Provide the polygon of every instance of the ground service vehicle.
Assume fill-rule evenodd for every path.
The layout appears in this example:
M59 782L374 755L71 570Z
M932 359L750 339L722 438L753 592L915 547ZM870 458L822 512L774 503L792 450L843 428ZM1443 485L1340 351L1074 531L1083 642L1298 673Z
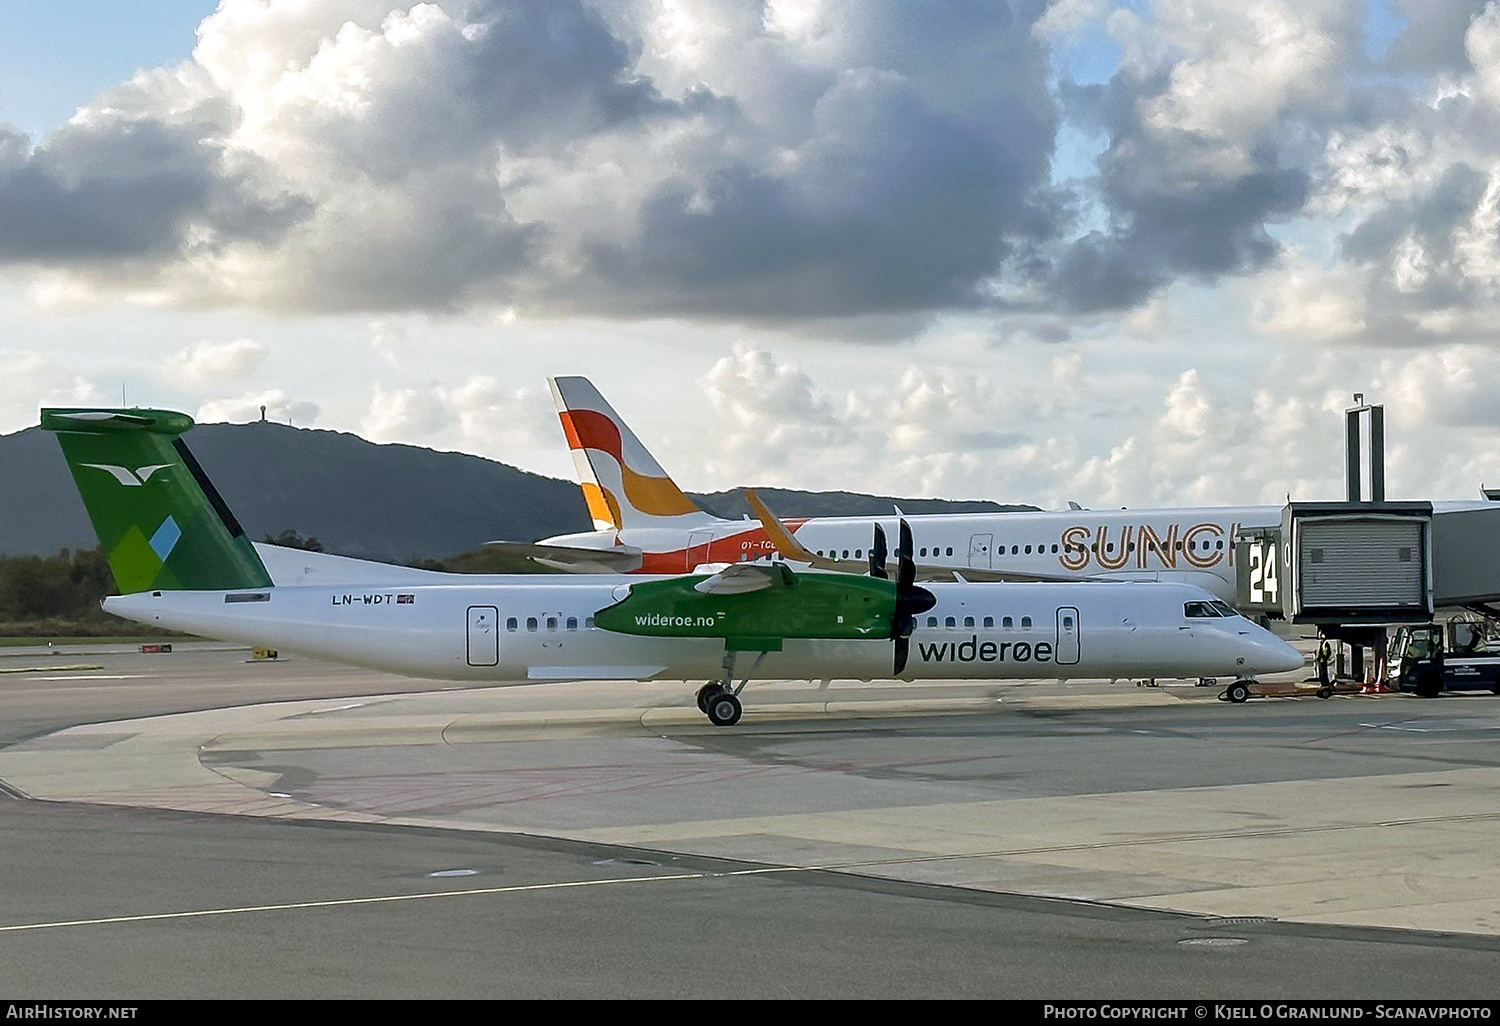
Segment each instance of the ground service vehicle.
M1387 673L1387 686L1393 690L1412 691L1423 697L1435 697L1443 691L1485 689L1500 695L1500 639L1490 638L1484 623L1465 620L1404 626L1398 629L1391 645Z

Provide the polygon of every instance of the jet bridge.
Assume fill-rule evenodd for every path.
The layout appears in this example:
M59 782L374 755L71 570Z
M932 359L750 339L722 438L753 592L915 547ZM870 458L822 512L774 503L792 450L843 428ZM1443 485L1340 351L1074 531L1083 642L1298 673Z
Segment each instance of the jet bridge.
M1242 530L1235 539L1238 605L1245 612L1307 624L1351 626L1427 622L1439 608L1467 607L1493 616L1500 608L1500 509L1437 510L1428 502L1368 502L1291 503L1284 509L1280 526Z

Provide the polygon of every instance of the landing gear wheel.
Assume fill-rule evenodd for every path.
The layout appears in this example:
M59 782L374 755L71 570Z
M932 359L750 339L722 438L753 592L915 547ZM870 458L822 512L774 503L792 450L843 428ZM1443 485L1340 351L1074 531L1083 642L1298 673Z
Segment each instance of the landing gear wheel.
M1320 688L1317 692L1317 697L1320 699L1326 700L1332 697L1333 691L1332 686L1327 686Z
M700 711L708 713L708 703L712 696L725 690L724 686L720 683L716 681L711 681L704 685L697 693L697 704Z
M737 697L729 692L721 690L707 698L705 712L712 723L717 726L732 726L740 720L742 713L742 707Z
M1247 702L1251 694L1248 682L1238 679L1227 686L1224 693L1228 702L1235 704L1241 704Z

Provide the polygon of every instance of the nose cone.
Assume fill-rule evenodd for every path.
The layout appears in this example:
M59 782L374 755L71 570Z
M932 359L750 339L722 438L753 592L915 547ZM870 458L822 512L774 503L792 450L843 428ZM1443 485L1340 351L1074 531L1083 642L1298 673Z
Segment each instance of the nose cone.
M1253 667L1251 673L1273 673L1288 672L1299 669L1305 665L1305 656L1292 646L1265 629L1257 627L1249 639L1252 643L1253 651L1246 662Z

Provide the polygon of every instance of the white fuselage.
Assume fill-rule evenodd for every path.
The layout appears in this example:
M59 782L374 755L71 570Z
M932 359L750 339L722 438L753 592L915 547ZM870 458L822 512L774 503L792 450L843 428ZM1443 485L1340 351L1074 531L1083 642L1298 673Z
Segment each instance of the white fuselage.
M726 645L718 638L665 638L621 634L593 627L592 615L625 595L632 577L539 576L483 577L415 572L411 582L369 585L307 584L237 592L151 592L108 598L107 611L143 623L421 677L502 683L595 679L646 680L707 680L719 675ZM937 606L918 617L903 679L971 679L1244 676L1295 669L1302 656L1278 638L1239 616L1187 615L1212 598L1198 588L1172 584L1094 583L1044 584L956 583L928 585ZM787 639L779 652L742 654L738 673L762 679L892 679L893 646L890 640L837 641Z
M1086 580L1102 578L1177 582L1198 586L1227 601L1235 600L1234 536L1241 527L1272 527L1281 524L1282 507L1247 506L1143 510L1090 510L908 515L915 545L914 559L920 566L1011 572ZM640 573L686 572L702 564L746 561L774 554L774 547L759 522L711 520L688 531L667 527L631 527L619 531L589 532L545 539L544 544L607 549L620 544L644 550ZM823 517L787 522L799 543L818 555L858 560L867 557L876 523L893 539L900 517Z
M1085 510L913 515L905 517L913 532L915 562L921 566L995 571L1083 580L1134 580L1181 583L1201 587L1228 603L1236 601L1235 535L1243 528L1276 527L1282 523L1283 506L1243 506L1162 509ZM546 544L605 549L621 544L643 550L641 573L681 573L706 563L729 563L752 560L774 554L774 546L758 522L715 519L691 529L640 527L546 538ZM829 517L786 522L800 544L817 555L856 560L867 558L876 523L895 539L899 517ZM1434 502L1438 511L1487 507L1483 502Z

